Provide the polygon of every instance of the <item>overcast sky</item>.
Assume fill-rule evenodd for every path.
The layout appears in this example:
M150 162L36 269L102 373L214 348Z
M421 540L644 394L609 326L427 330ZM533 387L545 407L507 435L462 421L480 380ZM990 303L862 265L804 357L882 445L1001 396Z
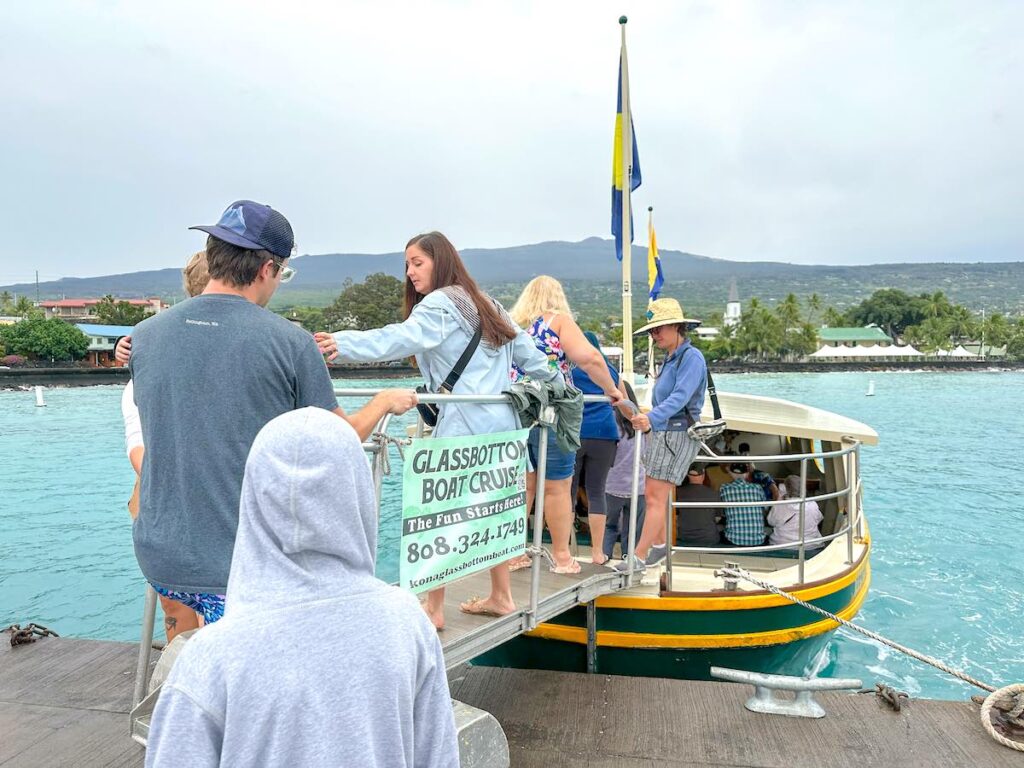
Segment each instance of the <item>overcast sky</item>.
M634 120L644 182L633 198L642 235L646 206L654 205L660 245L725 259L837 264L894 261L1024 260L1024 1L710 2L291 2L57 2L5 3L0 15L0 217L0 282L94 275L180 265L203 241L188 225L214 222L229 201L246 197L269 203L292 220L301 253L396 251L417 231L441 228L461 247L491 247L609 235L611 161L620 14L626 12Z

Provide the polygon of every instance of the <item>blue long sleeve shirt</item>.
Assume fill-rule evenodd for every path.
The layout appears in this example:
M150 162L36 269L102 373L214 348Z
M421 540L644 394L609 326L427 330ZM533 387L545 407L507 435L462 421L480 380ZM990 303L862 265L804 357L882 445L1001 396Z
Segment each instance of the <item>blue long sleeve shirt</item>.
M652 399L653 407L648 416L653 430L662 431L666 429L668 420L684 410L697 422L704 402L707 383L707 367L704 355L687 340L668 356L655 382Z
M361 362L389 361L414 356L430 391L437 391L467 347L475 330L445 293L433 290L416 306L405 321L366 331L343 331L335 333L340 359ZM510 388L512 362L536 381L549 381L561 375L549 366L547 357L537 349L532 338L519 328L513 341L495 349L482 340L452 392L458 394L498 394ZM441 406L439 421L432 434L439 437L486 434L517 429L520 425L517 415L508 403L486 404L451 403Z

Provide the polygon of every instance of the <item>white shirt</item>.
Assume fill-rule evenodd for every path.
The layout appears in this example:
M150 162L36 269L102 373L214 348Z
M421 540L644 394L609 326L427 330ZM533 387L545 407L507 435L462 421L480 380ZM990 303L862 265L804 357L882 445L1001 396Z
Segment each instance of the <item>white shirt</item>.
M798 542L800 538L799 523L799 501L773 506L770 510L767 521L772 530L769 539L769 544L786 544ZM805 506L805 540L814 539L820 537L819 525L824 518L816 501L806 501Z
M134 448L144 446L139 411L134 401L133 390L133 382L129 379L122 396L121 407L125 430L125 440L126 452L129 456Z

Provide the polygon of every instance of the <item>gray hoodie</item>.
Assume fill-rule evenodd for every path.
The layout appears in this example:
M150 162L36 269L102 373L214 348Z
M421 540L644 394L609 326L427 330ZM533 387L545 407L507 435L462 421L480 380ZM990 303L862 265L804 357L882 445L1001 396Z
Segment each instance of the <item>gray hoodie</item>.
M273 418L257 435L248 457L242 489L239 524L228 585L225 617L190 640L170 673L154 712L146 766L423 766L458 766L458 746L442 651L435 630L412 595L374 578L377 518L369 466L354 430L338 416L318 408L305 408Z

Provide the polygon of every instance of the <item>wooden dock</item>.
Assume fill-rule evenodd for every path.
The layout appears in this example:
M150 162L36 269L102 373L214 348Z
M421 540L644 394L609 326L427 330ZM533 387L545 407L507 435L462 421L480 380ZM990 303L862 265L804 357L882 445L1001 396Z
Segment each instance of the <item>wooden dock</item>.
M870 695L824 694L817 696L830 714L823 720L797 720L750 713L741 707L751 689L740 685L460 666L450 672L452 696L495 715L508 736L513 767L523 768L638 768L642 766L758 768L887 768L984 766L988 768L1022 768L1024 756L996 744L985 734L978 721L977 706L964 702L911 700L900 713L891 712ZM143 766L144 751L128 737L128 719L137 647L131 644L48 637L29 645L10 648L4 636L0 645L0 767L5 768Z

